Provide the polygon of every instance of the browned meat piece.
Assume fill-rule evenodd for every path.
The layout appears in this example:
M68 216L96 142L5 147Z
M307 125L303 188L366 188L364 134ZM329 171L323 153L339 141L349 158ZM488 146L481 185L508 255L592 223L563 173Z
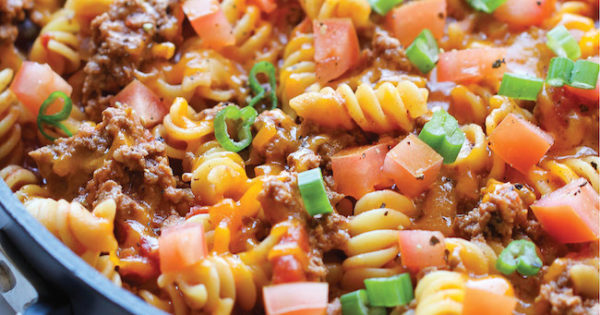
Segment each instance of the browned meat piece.
M375 32L372 42L373 56L376 56L375 63L387 69L399 70L400 71L410 72L413 68L411 63L405 55L405 48L403 48L399 40L389 34L388 32L378 28Z
M599 307L598 296L598 287L599 261L596 253L594 258L564 258L556 259L552 265L544 269L543 282L541 286L539 295L536 299L536 309L545 314L566 314L573 315L598 314Z
M2 0L0 3L0 43L6 44L7 43L12 43L16 40L18 33L17 23L25 18L25 10L30 9L33 5L33 0Z
M134 71L153 59L151 48L154 43L167 42L179 42L181 38L181 26L183 15L177 0L153 0L149 1L135 0L117 0L111 6L109 11L95 18L91 23L92 40L89 54L90 58L84 69L85 75L83 90L83 100L86 105L86 112L93 120L99 120L102 110L107 107L109 103L105 96L117 93L132 80Z
M307 221L307 217L299 191L297 184L297 179L294 173L284 172L276 176L266 176L263 186L263 190L258 196L259 201L263 207L264 213L268 222L274 225L279 222L286 220L291 217L297 218L301 221Z
M469 239L481 234L487 237L499 236L506 243L511 240L515 227L519 227L526 229L530 222L528 220L528 206L535 201L535 196L533 192L521 184L503 183L493 180L489 180L487 187L482 190L483 196L477 208L470 211L465 215L460 215L456 217L454 227L460 235Z

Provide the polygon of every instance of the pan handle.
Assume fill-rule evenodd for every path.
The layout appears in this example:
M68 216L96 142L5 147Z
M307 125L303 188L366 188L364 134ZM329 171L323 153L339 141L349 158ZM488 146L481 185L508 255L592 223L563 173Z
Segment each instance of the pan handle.
M4 233L0 231L0 294L13 309L15 313L26 314L72 314L71 309L69 304L64 299L51 295L47 285L41 279L25 261L21 259L19 254Z

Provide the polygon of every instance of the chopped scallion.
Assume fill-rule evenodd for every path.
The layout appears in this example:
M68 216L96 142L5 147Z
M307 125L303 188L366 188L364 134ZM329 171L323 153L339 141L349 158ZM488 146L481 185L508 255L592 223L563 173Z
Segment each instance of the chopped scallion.
M505 73L502 80L498 94L500 95L507 96L513 98L533 101L537 100L537 96L542 88L544 81L540 79L516 74Z
M581 51L578 43L575 39L563 25L559 25L550 30L547 34L547 46L557 55L561 57L566 57L575 60L581 56Z
M424 29L415 39L412 43L406 50L406 55L413 65L414 65L423 73L427 73L433 69L438 60L439 49L435 38L429 29Z
M247 106L240 110L238 107L231 105L218 112L214 120L214 129L215 137L221 146L225 149L234 152L238 152L244 149L250 145L252 140L251 127L257 116L257 112L253 107ZM237 134L239 140L235 141L229 134L228 129L227 120L241 120Z
M571 74L575 63L571 59L564 57L553 57L550 63L546 79L546 81L550 86L559 87L570 82Z
M598 75L600 70L600 66L596 63L586 60L579 60L575 62L572 72L569 85L573 87L584 89L595 89L598 79Z
M509 275L516 271L525 276L532 276L537 274L540 270L543 264L537 254L535 244L530 241L524 240L513 240L501 253L496 262L496 269L505 275Z
M278 102L276 92L276 84L275 67L270 62L266 61L262 61L256 63L252 68L249 74L249 83L250 87L255 95L249 102L247 106L253 107L261 100L265 97L266 92L264 87L259 83L257 76L258 73L264 73L268 78L270 89L269 93L270 95L271 103L270 110L277 108Z
M506 0L468 0L468 2L471 6L472 7L480 11L481 11L485 12L489 14L493 13L496 9L506 2Z
M408 304L413 298L413 289L411 279L409 273L405 273L387 278L372 278L364 280L368 298L370 305L374 306L391 307Z
M339 298L342 306L342 315L369 315L368 303L368 299L367 294L365 290L358 290L343 295Z
M333 210L328 198L325 188L322 175L320 168L315 168L298 174L298 184L301 196L303 200L305 208L309 215L314 216L320 214L325 214L332 213Z
M69 118L70 114L72 110L72 101L70 97L63 92L59 91L55 91L49 95L47 99L41 104L37 118L37 125L40 132L43 136L54 142L55 138L45 132L44 125L51 125L56 127L62 130L69 137L73 135L66 126L65 126L60 122ZM46 114L48 107L52 105L58 98L62 98L64 105L60 112L50 115Z
M403 2L403 0L369 0L369 2L374 11L380 15L384 16L385 15L392 9L397 5Z
M465 136L460 128L456 119L444 110L442 109L435 112L431 120L425 124L418 137L426 143L444 158L444 162L446 165L455 161L465 140Z

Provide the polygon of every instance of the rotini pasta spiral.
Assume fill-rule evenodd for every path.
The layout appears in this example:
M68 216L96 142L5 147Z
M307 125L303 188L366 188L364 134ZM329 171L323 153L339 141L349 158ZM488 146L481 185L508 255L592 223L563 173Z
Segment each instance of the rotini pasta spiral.
M282 101L284 111L288 114L292 112L289 107L289 100L305 92L311 91L315 92L319 91L321 87L317 80L315 71L316 67L314 60L314 38L313 34L298 33L296 36L292 37L284 49L283 64L281 68L280 77L279 95Z
M444 271L435 271L428 274L419 281L415 291L415 296L417 304L415 315L458 315L462 314L462 304L465 293L466 276L458 272Z
M13 76L13 71L9 68L0 71L0 167L7 164L12 164L20 162L23 153L21 133L21 127L19 121L21 112L18 106L18 102L15 96L8 88Z
M8 165L0 170L0 177L15 194L15 195L22 203L32 198L48 197L49 193L45 188L39 185L39 180L35 174L29 170L17 165Z
M25 202L25 207L29 213L39 221L53 234L59 239L68 247L92 265L95 265L100 253L114 253L117 248L117 242L113 233L114 226L113 222L116 214L116 204L112 199L108 199L100 203L90 212L77 202L68 202L64 200L55 200L48 198L34 198Z
M460 152L455 162L450 165L456 169L457 182L456 187L457 192L464 196L474 199L478 198L480 183L478 174L482 173L491 165L491 161L487 143L487 138L483 130L479 125L473 124L461 126L461 130L465 133L466 138L466 142L462 147Z
M527 174L527 178L536 190L542 195L549 193L581 177L587 179L595 190L599 192L599 181L600 173L598 169L600 158L594 155L589 155L575 158L557 159L544 159L538 166L534 166Z
M228 101L237 96L239 100L243 100L247 94L244 84L246 80L238 65L213 50L203 49L200 38L195 37L188 40L182 44L181 56L175 64L168 62L157 62L151 71L147 73L136 70L135 77L154 91L167 102L173 102L177 96L192 101L196 95L202 100L223 101Z
M245 171L243 159L236 153L223 149L217 141L210 141L201 145L196 153L197 158L193 162L191 177L191 189L197 199L204 203L211 205L216 203L226 198L239 199L245 191L248 185L248 178Z
M187 143L187 150L192 149L191 144L199 141L207 135L213 132L213 123L212 119L204 119L201 117L189 106L187 101L183 98L177 96L170 108L169 114L166 115L163 120L163 125L167 136L170 139L182 141Z
M371 7L368 1L364 0L301 0L300 3L307 16L311 19L344 18L350 18L355 26L359 28L367 26L369 23L369 18L371 11Z
M246 0L225 0L220 4L224 14L233 27L232 31L235 38L235 45L225 48L224 54L236 60L243 62L248 62L250 66L255 62L264 60L275 63L280 47L274 35L272 24L261 19L261 12L259 8L254 5L249 5Z
M29 59L42 63L46 63L50 65L54 71L60 74L70 73L75 71L80 68L81 58L79 51L80 41L78 35L81 27L75 18L75 14L72 10L66 9L61 9L51 16L48 23L43 27L33 45L29 55Z
M329 87L324 88L319 92L307 92L290 100L290 106L302 117L325 127L336 128L352 129L355 122L362 130L377 133L384 133L399 130L410 132L413 128L413 119L427 112L428 89L420 88L410 81L402 81L395 86L391 83L386 82L374 89L370 85L363 83L354 91L346 84L342 84L335 90Z
M446 249L448 252L448 263L453 270L470 273L476 275L482 275L495 273L495 265L497 257L493 249L483 242L471 241L459 238L446 238L445 241Z
M399 273L403 268L398 264L393 264L398 254L398 230L408 226L410 222L409 215L414 215L416 210L411 200L396 192L389 190L367 193L357 203L354 210L354 216L350 222L349 232L352 237L349 242L346 250L348 257L343 263L344 274L342 280L342 287L349 290L362 287L364 279L375 277L386 277Z

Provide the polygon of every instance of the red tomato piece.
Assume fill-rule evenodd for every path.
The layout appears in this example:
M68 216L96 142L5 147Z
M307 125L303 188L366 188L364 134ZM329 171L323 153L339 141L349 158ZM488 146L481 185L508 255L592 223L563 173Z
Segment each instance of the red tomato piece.
M588 101L594 101L598 102L600 98L600 75L595 89L585 89L577 88L566 85L565 86L566 90L570 93L584 99Z
M599 237L599 196L587 181L586 179L580 178L551 193L544 196L539 200L530 206L533 212L542 225L546 232L562 243L577 243L597 240Z
M357 35L351 20L347 18L341 19L328 19L319 21L315 20L313 23L315 51L316 73L318 80L322 82L327 82L339 77L357 63L359 55L359 47Z
M181 270L198 262L207 256L207 246L204 237L203 227L201 223L192 223L188 222L183 224L170 227L163 230L159 240L160 269L162 273L167 273Z
M488 277L480 279L467 281L465 290L465 294L463 302L463 315L477 315L481 314L492 315L512 315L518 301L514 296L513 290L509 282L503 278L497 277Z
M525 174L533 165L537 164L554 143L552 136L542 130L538 127L525 120L518 117L513 114L509 114L496 128L489 137L491 149L503 159L507 163L516 169Z
M439 61L437 67L437 80L441 82L444 81L451 81L465 84L472 83L476 83L487 77L491 77L500 79L506 70L506 66L505 57L507 53L506 49L502 48L474 48L476 49L455 50L439 54Z
M263 296L266 314L269 315L323 315L327 307L328 299L328 283L318 282L296 282L294 283L281 284L263 287Z
M218 49L235 44L235 38L233 34L232 27L222 11L217 0L187 0L182 5L183 10L195 31L202 39L203 46L207 48Z
M493 14L496 19L505 23L514 28L522 28L541 24L543 20L549 17L555 9L555 0L507 0L506 2L495 10Z
M446 0L422 0L420 1L413 1L397 7L387 14L385 24L387 29L392 33L394 37L398 38L404 47L408 47L421 32L425 29L429 29L437 40L441 39L443 36L446 18Z
M33 114L37 116L42 103L48 98L50 94L56 91L60 91L70 96L72 92L72 88L62 77L52 70L48 64L41 64L29 61L24 61L13 80L10 89L24 106ZM47 114L52 114L58 112L62 107L62 102L57 102L48 108Z
M155 93L138 80L134 80L115 96L112 102L119 102L125 104L133 109L141 119L144 126L149 128L161 122L163 118L168 112L167 108Z
M402 263L412 271L417 272L423 268L428 267L442 267L446 265L445 257L445 240L443 234L438 231L412 230L399 231L399 248L401 255Z
M332 158L332 164L333 176L337 191L355 198L359 199L365 194L374 191L374 187L388 187L392 185L391 180L383 175L383 167L386 155L392 146L386 143L370 146L365 146L343 150L335 154Z
M278 256L272 260L273 274L272 283L275 284L295 282L302 281L306 281L303 264L293 255L285 255L283 256Z
M416 136L412 134L410 134L397 145L386 155L383 168L384 173L387 177L392 178L400 191L407 196L412 197L418 195L427 189L436 179L442 165L443 157Z

